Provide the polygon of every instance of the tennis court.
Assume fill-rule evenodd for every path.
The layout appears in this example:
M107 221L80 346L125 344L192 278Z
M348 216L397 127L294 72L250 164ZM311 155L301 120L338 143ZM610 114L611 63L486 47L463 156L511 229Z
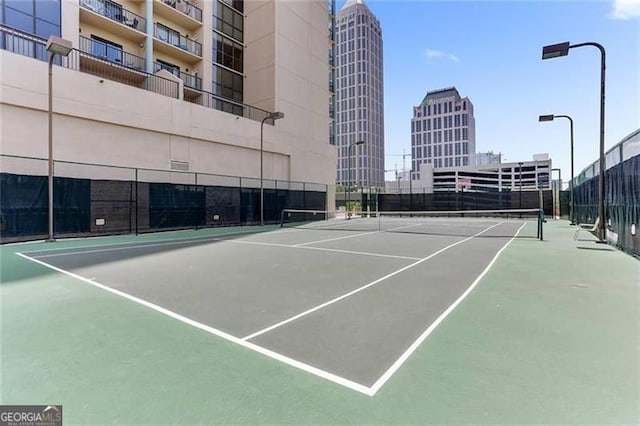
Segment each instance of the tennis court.
M62 318L73 311L66 333L76 334L77 328L93 330L92 341L100 341L100 334L114 335L111 326L101 329L103 315L118 323L121 309L139 319L121 329L115 339L122 344L128 334L143 335L153 321L161 321L168 334L149 327L142 341L167 338L177 345L188 344L181 352L186 359L172 361L171 369L210 372L217 377L230 373L226 380L251 385L235 397L242 401L268 391L275 383L282 387L276 393L287 403L293 388L311 398L346 398L361 406L360 398L383 398L386 392L396 401L398 391L411 401L433 392L444 371L441 358L434 364L422 364L433 355L429 348L432 334L440 334L439 342L460 339L462 353L474 352L469 346L485 338L493 342L493 350L506 350L521 358L523 340L539 341L538 330L529 330L533 336L519 336L514 347L503 336L506 322L526 329L535 309L542 313L561 301L540 301L546 290L559 286L562 301L593 289L583 280L561 282L572 275L563 273L552 279L546 273L563 267L549 262L540 270L540 259L548 255L553 243L586 245L587 251L573 247L574 255L604 257L623 266L613 274L606 273L617 289L596 288L620 295L637 291L637 261L609 247L596 247L589 241L567 243L570 227L550 223L551 238L540 241L538 217L448 217L426 218L413 217L394 217L382 232L380 217L305 221L302 227L235 228L168 233L161 235L65 241L54 244L22 244L3 248L4 265L8 251L15 250L14 269L3 283L3 332L14 325L12 314L28 312L30 301L25 295L53 280L57 289L50 296L46 310L55 309ZM303 423L333 421L330 405L304 413L295 408L292 413L267 408L270 423L298 419ZM637 322L632 326L635 297L621 310L617 305L621 337L637 331ZM522 316L492 317L502 302L511 311L525 292L536 300L522 311ZM388 421L395 411L399 421L419 421L388 406L389 413L351 417L347 422ZM637 408L625 406L639 382L623 378L630 396L618 395L620 419L637 413ZM237 407L229 409L240 417L228 417L224 407L211 408L225 422L257 422L253 408L240 415ZM83 353L86 343L72 342L57 349L58 357L75 359ZM141 354L132 353L112 366L113 375L141 362ZM154 351L155 341L143 349L144 362L153 364L167 355ZM209 356L215 359L225 352L233 354L225 363L199 364ZM27 393L25 389L7 390L5 381L2 401ZM234 384L211 383L209 391L228 393ZM3 358L15 367L20 364L11 349L3 349ZM470 306L466 299L481 282L485 289ZM491 276L507 283L500 291L484 281ZM418 371L428 377L398 388ZM199 380L188 373L181 385L189 394L189 384ZM617 368L632 368L633 350ZM64 405L66 414L80 401L55 400ZM499 382L504 379L498 363L491 366ZM557 312L535 320L553 324ZM277 379L256 370L255 366L280 374ZM2 374L17 385L5 362ZM41 315L36 336L48 327ZM13 342L21 340L17 329L7 334ZM30 365L42 365L35 354ZM396 386L387 392L386 385L395 380ZM591 303L593 294L577 305ZM464 323L462 333L450 333ZM544 360L547 348L537 348ZM77 410L74 418L83 419L82 410ZM178 396L168 390L167 401ZM458 325L447 318L458 315ZM461 352L445 355L455 360ZM52 328L60 318L50 317ZM519 265L518 256L529 261ZM104 351L115 349L107 342ZM105 297L111 308L104 310ZM135 406L126 410L134 416ZM128 343L137 348L138 340Z

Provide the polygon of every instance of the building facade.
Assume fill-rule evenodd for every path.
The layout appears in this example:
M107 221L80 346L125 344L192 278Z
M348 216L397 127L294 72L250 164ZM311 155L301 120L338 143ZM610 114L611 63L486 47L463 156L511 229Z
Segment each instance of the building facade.
M330 93L326 78L330 66L326 47L332 36L327 23L332 1L314 0L304 2L223 0L135 0L0 0L1 15L0 61L2 65L1 134L1 155L47 158L47 64L46 39L52 34L71 41L74 49L67 58L55 58L53 70L54 160L136 168L185 171L244 177L254 187L258 179L322 183L329 188L327 205L333 206L332 186L335 182L336 149L330 143ZM20 172L20 167L3 158L3 172ZM268 117L277 110L285 116L276 122Z
M384 108L383 85L383 55L382 32L379 21L365 4L363 0L347 0L338 13L335 26L336 30L336 143L338 147L337 182L347 186L384 187ZM356 141L365 143L356 145Z
M387 185L391 192L407 192L410 188L413 193L453 192L502 192L547 190L552 188L551 175L552 161L547 154L537 154L530 160L518 162L498 163L483 165L475 165L447 168L434 168L429 162L422 165L419 179L414 178L410 184L408 180Z
M475 122L473 105L467 97L462 98L455 87L428 92L421 103L413 108L413 117L411 121L411 135L413 179L420 179L420 172L422 164L430 164L434 168L457 168L475 164L473 160L475 149Z

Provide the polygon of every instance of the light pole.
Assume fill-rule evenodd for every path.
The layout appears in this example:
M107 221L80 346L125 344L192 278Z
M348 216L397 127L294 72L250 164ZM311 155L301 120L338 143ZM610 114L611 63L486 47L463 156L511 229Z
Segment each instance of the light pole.
M278 119L284 118L284 113L280 112L274 112L269 114L261 121L260 134L260 225L264 225L264 198L263 175L263 128L265 121L270 119L274 121Z
M55 36L50 36L46 45L46 49L49 53L48 70L48 235L47 242L51 242L55 241L54 236L54 206L53 153L53 62L56 54L64 57L68 56L72 49L72 42Z
M567 115L539 115L539 122L543 122L552 121L556 118L565 118L569 120L570 124L570 140L571 162L571 173L569 185L570 193L570 198L569 205L570 209L569 213L570 223L571 225L575 225L574 213L574 209L573 205L574 201L573 189L574 167L574 138L573 121L571 117Z
M519 166L519 208L522 209L522 168L523 162L518 162Z
M361 145L365 143L364 141L357 141L352 143L351 142L348 146L348 150L347 151L349 168L348 173L347 182L348 186L350 186L349 184L351 179L352 163L352 159L351 148L356 145ZM349 219L350 217L348 210L349 206L351 202L350 192L348 192L347 197L346 209L346 213L345 215L346 219Z
M605 186L605 139L604 135L605 121L605 84L606 62L606 55L604 47L600 43L589 42L572 45L568 42L556 44L543 47L542 60L547 59L564 56L568 55L569 49L587 46L592 46L598 48L601 54L600 103L600 133L599 156L599 168L598 191L599 196L598 207L598 215L599 219L598 226L598 242L606 243L606 227L605 192L604 190Z

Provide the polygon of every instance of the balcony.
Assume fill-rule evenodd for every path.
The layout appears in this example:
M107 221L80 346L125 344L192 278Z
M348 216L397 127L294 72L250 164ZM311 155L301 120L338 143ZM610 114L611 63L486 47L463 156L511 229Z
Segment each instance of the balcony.
M153 67L153 71L157 72L161 70L166 70L180 79L184 84L184 88L185 92L198 91L202 90L202 78L198 77L197 75L189 74L177 68L169 67L163 64L154 61Z
M181 34L177 31L156 22L154 28L154 49L180 59L188 63L193 63L201 60L202 54L202 46L199 42Z
M202 11L199 7L185 0L156 0L154 4L154 13L165 18L171 22L189 30L196 30L202 26Z
M80 16L82 21L120 35L134 41L142 41L146 37L145 33L146 19L124 8L120 4L107 0L80 0Z
M62 58L57 54L54 63L62 67L94 75L131 86L174 98L178 98L178 84L170 80L125 66L121 65L116 61L117 57L115 52L105 53L106 58L92 55L93 44L84 44L85 51L78 49L73 49L67 57ZM0 49L46 62L48 58L46 47L47 40L0 24ZM136 62L136 58L143 59L123 52L120 60ZM145 62L137 62L144 67Z
M91 55L92 58L100 59L102 63L109 62L132 70L141 71L145 71L145 59L138 56L122 50L122 49L107 43L81 36L80 35L79 51Z

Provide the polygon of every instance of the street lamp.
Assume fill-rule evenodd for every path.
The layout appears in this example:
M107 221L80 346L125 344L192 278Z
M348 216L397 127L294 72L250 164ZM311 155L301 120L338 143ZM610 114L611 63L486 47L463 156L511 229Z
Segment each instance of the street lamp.
M598 48L601 54L600 109L600 133L599 156L599 168L598 191L599 196L598 207L598 215L599 219L598 226L598 242L602 243L606 242L606 214L604 201L605 175L605 139L604 135L605 119L605 84L606 56L605 49L601 44L593 42L589 42L572 45L568 42L556 44L543 47L542 56L542 60L568 55L569 49L586 46L592 46Z
M274 112L269 114L261 121L260 136L260 225L264 225L264 198L263 175L263 128L265 121L271 119L273 122L278 119L284 118L284 113L280 112Z
M72 42L55 36L50 36L46 45L46 49L49 53L48 70L48 235L47 242L51 242L55 241L54 236L54 211L53 207L54 203L53 166L53 111L52 107L53 103L53 62L56 54L64 57L68 56L72 49Z
M567 115L539 115L539 122L543 122L552 121L556 118L565 118L569 120L570 124L570 139L571 161L571 175L569 184L570 194L570 200L569 204L570 208L569 216L571 225L575 225L574 212L574 206L573 208L574 201L573 194L574 190L573 186L574 170L574 138L573 121L571 117Z
M523 162L518 162L519 166L519 208L522 209L522 168Z
M351 179L352 163L352 159L351 148L356 145L361 145L365 143L364 141L355 141L357 142L350 143L348 146L348 150L347 150L349 169L348 171L347 184L349 184ZM345 215L346 219L349 219L350 217L348 213L348 208L351 203L350 191L347 195L346 211Z

